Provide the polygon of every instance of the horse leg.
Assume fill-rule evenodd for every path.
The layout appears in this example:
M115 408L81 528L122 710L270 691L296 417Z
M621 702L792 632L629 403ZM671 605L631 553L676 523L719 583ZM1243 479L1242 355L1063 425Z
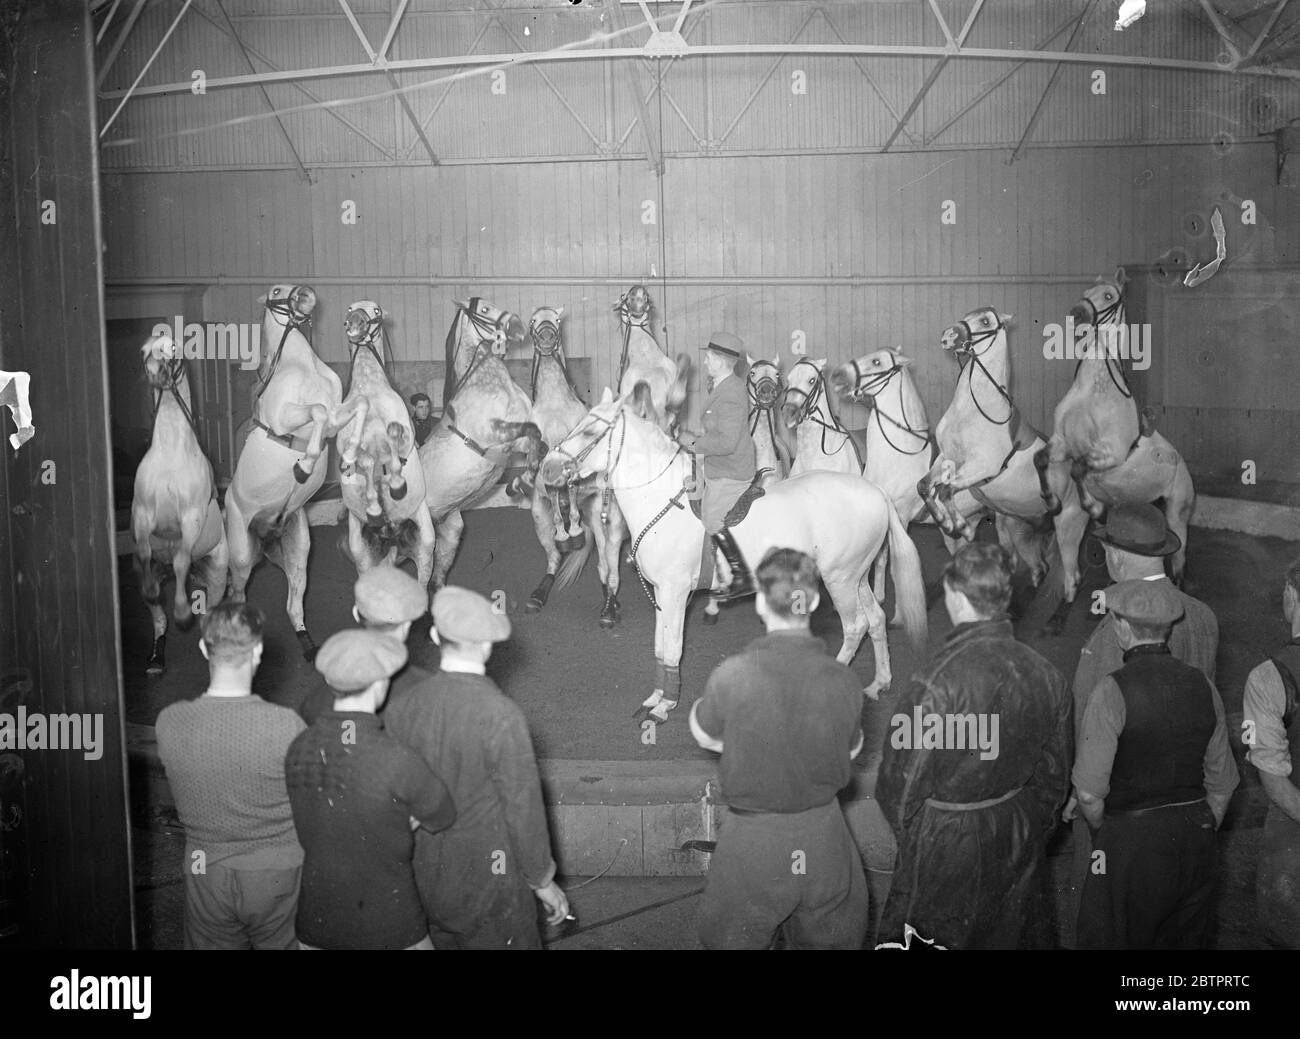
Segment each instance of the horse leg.
M536 534L539 542L545 553L547 562L546 573L537 587L529 596L524 607L527 612L538 612L546 605L559 566L561 553L556 545L556 524L553 514L553 506L548 494L535 492L532 498L531 510Z
M161 604L161 593L158 568L152 558L152 552L147 533L142 540L137 537L135 553L133 557L134 566L140 585L142 597L150 612L153 631L153 642L145 674L153 676L160 675L165 671L165 645L167 625L166 613Z
M222 602L226 593L229 565L229 551L226 537L222 536L213 550L202 562L207 599L205 605L205 612L214 608Z
M456 554L464 529L464 521L460 511L456 510L450 513L439 523L434 524L437 529L435 551L435 557L432 575L432 591L435 592L443 586Z
M593 531L598 531L598 570L605 593L600 622L603 628L613 628L621 620L621 605L618 599L620 584L620 550L628 535L626 523L621 512L612 497L604 521L597 515L595 505L597 499L593 496L591 506L593 516L588 521Z
M1061 500L1049 486L1048 473L1048 468L1052 452L1051 444L1057 441L1055 434L1050 442L1034 454L1033 461L1037 473L1040 490L1040 495L1045 505L1049 516L1054 516L1061 510Z
M1189 523L1195 501L1194 487L1185 462L1180 459L1173 484L1164 497L1164 505L1167 524L1180 539L1180 547L1171 557L1171 577L1175 584L1182 586L1185 575Z
M358 576L367 572L377 564L369 545L364 536L364 528L362 522L350 511L347 518L348 522L347 541L348 552L354 563Z
M843 631L843 643L837 659L846 665L851 663L859 648L865 633L870 633L875 659L875 674L872 681L863 691L868 700L877 700L881 692L889 689L891 677L885 613L871 588L870 569L866 569L855 582L850 578L827 582L827 588L840 615Z
M1100 519L1104 511L1104 505L1087 489L1086 482L1089 470L1085 460L1076 459L1071 462L1070 472L1071 477L1076 485L1081 503L1083 507L1093 519Z
M1061 561L1062 583L1062 599L1044 626L1044 633L1051 636L1059 636L1063 632L1069 611L1077 595L1080 582L1079 553L1090 517L1077 502L1067 500L1061 512L1054 520L1055 535Z
M416 545L416 554L417 580L423 588L427 590L432 574L435 549L437 539L435 527L428 509L423 507L418 509L413 519L417 526L418 538Z
M306 629L304 615L304 602L310 546L310 530L305 509L300 509L287 518L281 540L282 561L288 584L287 611L305 659L309 661L314 659L318 648Z
M666 722L670 711L678 705L681 689L680 664L682 655L685 612L691 589L672 588L660 593L656 629L656 690L650 699L658 698L649 711L649 717L660 722Z
M567 497L569 508L568 515L569 523L567 532L570 551L575 551L584 547L586 534L582 525L582 512L579 505L575 484L569 484L567 491Z
M305 451L304 456L293 465L293 473L295 480L300 484L306 483L323 451L326 427L329 421L330 413L323 404L287 404L280 408L276 416L284 429L298 429L310 422L312 428Z
M886 540L876 558L872 563L871 570L871 579L872 593L878 603L884 604L886 591L885 586L889 556L888 541ZM890 624L896 626L898 623L896 603L895 608L895 616L890 620Z
M354 398L349 406L353 413L347 421L353 424L355 432L338 444L340 452L340 469L345 472L354 465L365 430L366 422L369 412L369 402L367 397L362 394ZM341 405L335 412L329 425L340 431L346 423L339 421L345 412Z

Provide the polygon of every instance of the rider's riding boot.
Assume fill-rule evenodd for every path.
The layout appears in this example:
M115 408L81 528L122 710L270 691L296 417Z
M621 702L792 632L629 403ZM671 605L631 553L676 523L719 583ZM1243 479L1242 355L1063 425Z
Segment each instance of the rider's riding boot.
M729 586L714 596L718 601L728 601L754 594L754 589L751 575L728 528L724 527L719 533L712 536L715 547L721 552L731 571L731 582Z

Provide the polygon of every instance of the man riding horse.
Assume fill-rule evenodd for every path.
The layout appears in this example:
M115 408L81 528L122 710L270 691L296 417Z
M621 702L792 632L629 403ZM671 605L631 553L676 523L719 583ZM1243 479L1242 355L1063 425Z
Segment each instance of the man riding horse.
M743 341L731 332L714 332L704 350L706 372L713 385L702 416L704 432L679 431L678 441L703 461L700 467L704 482L700 517L731 574L730 585L714 597L720 601L728 601L754 594L751 575L725 522L728 513L751 484L756 473L756 450L748 425L748 404L746 390L740 379L732 377L744 350Z

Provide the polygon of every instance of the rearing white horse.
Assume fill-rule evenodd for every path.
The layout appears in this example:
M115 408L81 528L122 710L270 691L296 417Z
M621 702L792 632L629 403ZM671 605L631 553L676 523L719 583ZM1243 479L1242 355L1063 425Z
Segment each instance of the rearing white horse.
M154 394L154 412L150 446L136 470L131 511L135 569L152 618L154 639L146 673L157 676L165 670L166 613L161 604L158 568L170 564L175 574L173 617L178 627L187 629L195 617L186 584L191 566L197 563L204 573L207 597L204 610L217 606L224 596L227 576L228 548L211 465L195 436L190 388L180 349L170 334L152 337L141 346L147 380Z
M226 500L226 529L230 552L230 595L242 602L251 571L263 553L285 572L288 586L287 610L305 658L313 659L317 648L305 626L303 606L310 546L310 530L304 507L323 484L327 470L319 462L327 439L356 414L356 404L343 408L341 379L317 357L300 330L308 321L318 300L311 286L277 284L258 300L266 305L262 342L278 344L273 355L261 359L251 430L240 453ZM356 460L344 451L341 461L350 467Z
M620 393L631 394L639 381L647 384L662 428L668 432L676 423L678 414L685 400L691 360L688 354L680 354L675 362L665 354L650 328L652 301L645 286L633 285L614 305L623 328L623 348L620 366Z
M608 388L595 408L543 462L542 475L552 485L606 472L633 535L633 557L644 579L654 588L656 605L654 690L640 708L662 722L678 704L685 609L692 593L700 584L702 564L713 557L703 525L686 504L692 480L692 457L660 431L652 417L642 419L626 396L615 398ZM851 662L865 634L870 634L876 657L876 675L863 694L874 700L891 682L884 612L872 592L869 579L870 565L887 540L894 560L894 587L905 628L914 648L925 644L927 625L924 590L918 553L885 493L856 474L812 472L777 483L753 502L745 519L731 528L737 544L751 570L773 546L800 549L815 560L842 622L843 640L837 660Z

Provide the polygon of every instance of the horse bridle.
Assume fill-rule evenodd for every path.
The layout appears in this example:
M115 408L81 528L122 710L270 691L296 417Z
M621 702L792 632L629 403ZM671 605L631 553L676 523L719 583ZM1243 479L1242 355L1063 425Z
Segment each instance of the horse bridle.
M855 358L849 362L854 374L854 385L847 395L856 402L866 398L872 402L872 410L876 417L877 426L886 443L897 453L910 456L920 454L933 441L929 427L913 428L905 413L905 405L900 393L900 411L902 423L885 413L875 402L875 396L903 371L903 367L895 362L887 371L864 373ZM912 451L905 450L893 443L883 425L885 420L896 428L922 441L920 447Z
M535 314L529 325L529 335L534 353L530 376L530 395L535 401L537 389L537 381L542 360L554 357L569 387L576 395L576 391L568 370L563 351L558 319L545 318L539 319Z
M1101 349L1097 339L1101 327L1110 322L1119 312L1124 305L1123 290L1116 286L1117 299L1114 303L1100 311L1088 296L1084 295L1075 307L1086 304L1092 315L1091 326L1093 330L1095 349ZM1107 372L1116 388L1125 399L1132 399L1133 393L1127 386L1127 381L1117 358L1111 358L1108 353L1105 359ZM1076 377L1083 360L1082 356L1076 364L1075 373ZM1120 379L1115 376L1115 367L1119 367Z
M352 347L350 360L354 362L358 353L362 348L368 348L383 368L385 362L376 345L382 326L384 315L382 310L376 306L373 310L365 306L353 305L346 313L344 321L345 334Z
M309 286L295 285L285 299L267 299L264 305L266 309L285 318L284 329L271 363L264 378L260 380L258 388L254 396L254 404L258 401L275 375L290 331L309 325L316 302L315 292ZM305 299L307 303L306 310L299 310Z
M162 386L150 386L154 393L151 424L156 424L162 400L166 393L170 392L196 436L198 432L191 410L179 393L178 385L185 376L184 361L179 355L163 362L166 380Z
M995 379L981 360L982 354L991 348L991 341L1006 328L999 315L994 328L976 334L963 318L948 330L961 330L956 343L951 348L958 358L960 369L964 370L968 361L981 370L1010 407L1009 415L1003 420L995 420L984 411L974 390L973 380L968 380L970 396L981 416L993 425L1003 426L1010 423L1016 411L1014 402L1005 388ZM974 349L979 343L990 343L981 350Z
M648 325L651 313L651 301L648 292L642 284L633 286L621 296L613 308L619 312L623 330L623 341L619 372L620 383L626 371L630 341L631 327L635 325L644 329L649 333ZM634 314L631 308L631 297L639 291L638 298L644 298L645 307Z
M485 313L479 313L486 305L480 297L473 297L462 311L465 317L480 335L480 339L475 348L475 355L463 377L456 379L453 393L468 380L479 365L484 361L489 350L481 349L489 340L493 346L503 347L509 338L505 328L510 316L510 311L501 310L496 318L492 318ZM455 358L452 358L453 370ZM460 352L457 346L457 357Z
M747 395L750 402L749 419L749 429L751 436L755 433L760 421L766 420L770 432L774 440L776 436L774 410L781 396L780 374L777 365L770 361L762 360L753 363L746 380ZM754 376L761 369L771 369L775 374Z
M787 399L791 393L801 394L804 399L796 413L796 425L809 420L821 428L821 453L828 456L836 455L844 449L845 444L853 442L849 433L840 423L838 418L831 412L831 423L827 423L814 413L818 403L825 395L825 379L823 370L817 368L815 364L804 357L791 368L791 375L800 365L806 365L815 371L814 387L810 392L787 382L785 393ZM826 444L827 431L833 431L843 436L844 440L835 451L828 451Z

